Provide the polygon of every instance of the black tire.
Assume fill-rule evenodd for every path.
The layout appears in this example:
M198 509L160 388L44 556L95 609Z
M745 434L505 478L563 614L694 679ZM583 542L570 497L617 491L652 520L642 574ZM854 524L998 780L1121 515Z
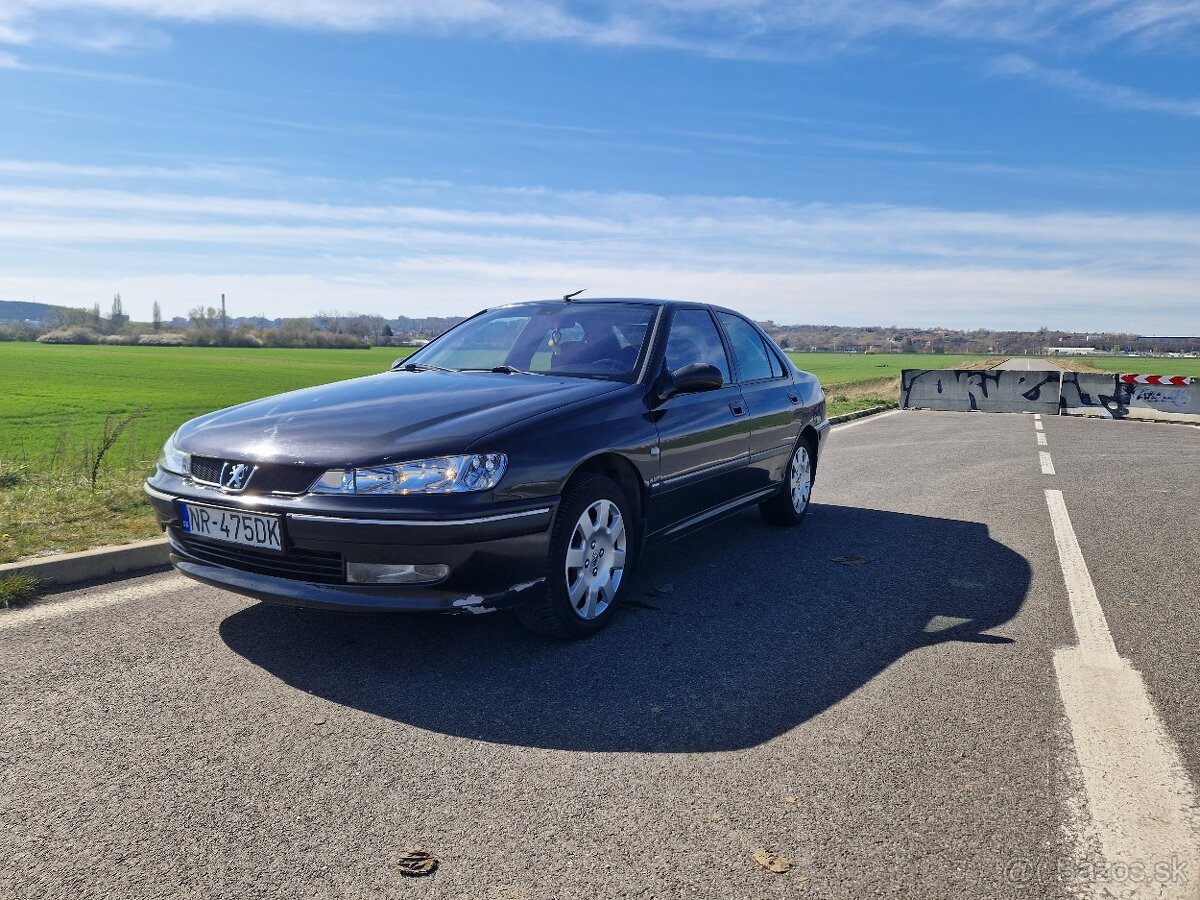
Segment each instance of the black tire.
M779 491L768 499L759 504L760 514L767 523L782 527L790 527L799 524L806 514L811 503L811 491L815 473L815 450L810 439L806 436L802 436L795 446L785 471L783 483ZM796 466L807 466L807 481L801 473L801 490L797 492L793 488L793 471Z
M545 592L516 607L516 613L523 626L539 634L563 640L579 639L594 634L606 626L614 614L625 579L632 567L635 526L630 517L630 503L622 490L613 480L596 473L585 473L571 482L563 495L551 533ZM597 564L590 572L601 577L593 594L586 566L569 567L568 553L579 553L582 548L584 561ZM598 521L603 509L608 534L598 531L591 542L583 538L584 516L588 512L588 521ZM569 582L573 575L576 588L582 583L585 591L582 600L573 602ZM623 538L619 545L612 540L616 530L616 519L610 517L612 509L619 515ZM609 581L602 583L605 570L609 572ZM612 560L620 558L619 573ZM602 599L606 601L602 609L595 612ZM603 507L605 500L612 507Z

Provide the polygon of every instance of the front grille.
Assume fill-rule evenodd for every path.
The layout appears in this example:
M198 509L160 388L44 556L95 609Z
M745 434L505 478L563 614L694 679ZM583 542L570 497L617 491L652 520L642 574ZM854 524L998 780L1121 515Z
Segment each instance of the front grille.
M304 494L325 469L305 466L274 464L259 464L242 493L251 495L275 493L284 494ZM191 476L198 482L219 486L224 463L236 463L240 461L194 456L191 461Z
M343 557L340 553L292 548L283 553L262 551L236 545L216 544L197 540L175 534L175 539L188 555L202 561L243 571L310 583L333 584L345 584Z

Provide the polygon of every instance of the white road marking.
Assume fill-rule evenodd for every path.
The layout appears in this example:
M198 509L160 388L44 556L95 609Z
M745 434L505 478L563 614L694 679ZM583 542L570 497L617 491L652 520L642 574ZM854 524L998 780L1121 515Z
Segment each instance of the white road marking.
M1040 421L1035 421L1034 426L1036 431L1043 431L1043 423Z
M1117 657L1116 649L1101 608L1081 550L1072 527L1061 490L1046 489L1045 493L1068 594L1072 617L1083 653L1102 657Z
M1060 490L1045 490L1046 497L1079 646L1055 651L1054 664L1080 770L1093 834L1079 836L1082 855L1094 837L1103 855L1103 871L1128 873L1124 880L1097 880L1091 886L1096 897L1195 898L1200 885L1200 827L1195 792L1177 751L1158 716L1139 672L1118 655ZM1140 881L1131 877L1134 871L1144 874Z
M1045 434L1039 431L1036 435L1038 445L1043 446L1047 446L1047 438Z
M1039 457L1042 475L1055 475L1056 473L1052 461L1050 453L1046 451L1039 451Z
M0 630L16 628L45 621L74 613L95 610L135 600L151 598L181 590L190 583L180 576L171 575L161 579L130 585L119 586L112 589L97 588L72 598L59 601L49 600L31 606L8 611L0 611Z
M1034 414L1034 418L1035 422L1040 422L1041 420L1041 414Z
M848 422L831 426L840 431L862 424L873 422L899 413L902 410L897 409L888 412L877 414Z

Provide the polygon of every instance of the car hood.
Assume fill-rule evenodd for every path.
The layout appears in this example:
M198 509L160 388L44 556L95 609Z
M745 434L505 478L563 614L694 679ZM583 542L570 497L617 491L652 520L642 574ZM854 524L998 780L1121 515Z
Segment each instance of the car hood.
M176 440L180 449L195 455L239 460L333 467L391 462L463 452L488 433L524 419L625 387L624 383L595 379L479 372L394 371L268 397L204 415L182 426Z

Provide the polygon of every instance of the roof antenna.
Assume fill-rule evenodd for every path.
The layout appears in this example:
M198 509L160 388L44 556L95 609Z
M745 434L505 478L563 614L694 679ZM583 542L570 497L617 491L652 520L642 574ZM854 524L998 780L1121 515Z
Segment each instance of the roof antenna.
M570 303L572 299L585 291L587 289L581 289L576 292L564 295L562 299L564 303Z

